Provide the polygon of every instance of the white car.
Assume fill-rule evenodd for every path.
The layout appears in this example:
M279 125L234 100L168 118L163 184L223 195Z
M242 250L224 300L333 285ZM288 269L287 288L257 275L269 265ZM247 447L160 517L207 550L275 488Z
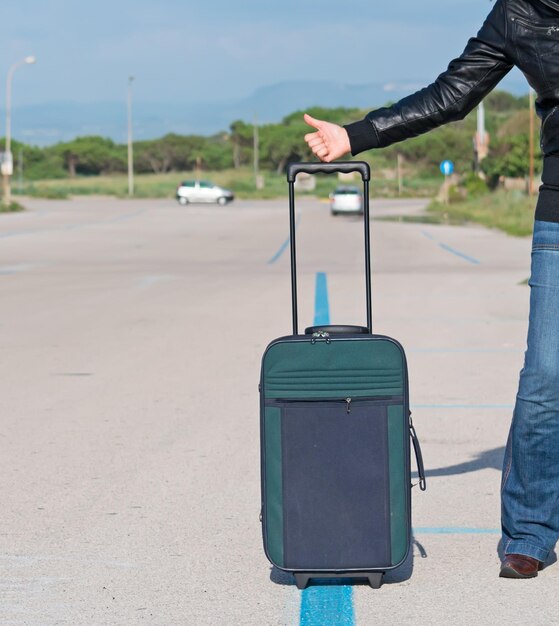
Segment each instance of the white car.
M339 186L329 195L331 215L337 215L340 213L363 213L363 199L362 192L358 187L346 185L348 186Z
M183 206L192 203L216 203L223 206L234 199L234 194L229 190L220 187L208 181L184 181L177 187L176 194L177 201Z

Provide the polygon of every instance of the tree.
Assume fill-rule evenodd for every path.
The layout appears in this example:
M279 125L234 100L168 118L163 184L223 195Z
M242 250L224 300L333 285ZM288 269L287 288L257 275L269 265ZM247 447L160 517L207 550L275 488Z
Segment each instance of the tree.
M17 140L12 140L12 150L14 157L14 175L18 177L19 159L21 154L24 178L30 180L52 178L64 178L66 173L62 157L51 146L43 148L27 145Z
M528 108L528 101L526 96L517 97L505 91L499 90L493 90L485 99L486 109L500 113L504 112L509 113L516 110Z
M118 146L110 139L97 136L86 136L77 138L70 142L58 144L56 150L63 160L64 165L67 169L70 176L76 176L76 174L93 175L126 171L126 155L124 146Z
M528 133L506 137L493 144L491 154L483 161L483 170L488 177L491 186L495 186L500 177L527 177L529 170L529 144ZM541 165L541 154L536 154L536 167Z
M233 156L231 148L231 141L229 135L218 135L209 139L206 143L201 152L201 161L204 166L211 170L221 170L230 168L234 166Z
M262 126L260 130L261 164L280 173L285 170L287 163L295 161L307 160L312 156L306 144L302 139L307 127L304 123L294 123L283 125L271 124Z
M169 134L159 139L139 142L135 146L137 171L160 173L193 169L198 163L202 166L211 169L223 169L232 165L232 161L228 136L222 134L212 137L194 136L184 136L173 134Z
M232 149L233 168L237 169L243 165L251 163L252 157L253 137L254 127L241 120L235 120L230 127L231 133L230 138Z

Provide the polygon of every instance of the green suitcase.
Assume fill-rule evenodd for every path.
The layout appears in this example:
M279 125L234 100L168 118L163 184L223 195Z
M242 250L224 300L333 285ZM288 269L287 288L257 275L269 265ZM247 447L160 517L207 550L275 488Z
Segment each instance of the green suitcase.
M403 564L407 557L411 542L411 492L410 439L416 452L421 490L425 490L425 479L419 444L411 420L406 359L402 346L392 338L372 334L368 184L370 179L369 165L364 162L325 164L313 163L290 164L287 175L289 186L293 335L276 339L267 347L262 360L260 388L261 422L262 527L265 554L273 565L294 575L298 588L305 588L311 578L367 578L372 587L379 588L384 573ZM364 183L365 258L367 327L343 326L308 327L304 335L298 335L295 233L294 184L297 173L337 172L359 171Z

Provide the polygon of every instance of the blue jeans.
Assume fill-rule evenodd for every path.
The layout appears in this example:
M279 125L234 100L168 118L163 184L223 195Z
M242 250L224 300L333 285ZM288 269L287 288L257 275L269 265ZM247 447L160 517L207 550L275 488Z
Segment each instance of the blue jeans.
M505 454L502 483L502 544L505 554L517 553L545 561L559 538L559 223L535 220L530 285L530 310L527 349Z

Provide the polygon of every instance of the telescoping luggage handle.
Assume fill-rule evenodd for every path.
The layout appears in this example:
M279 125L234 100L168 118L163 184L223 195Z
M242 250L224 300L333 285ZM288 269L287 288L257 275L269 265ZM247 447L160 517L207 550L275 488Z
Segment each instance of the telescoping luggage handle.
M292 309L293 331L294 336L298 334L297 276L296 268L295 211L295 194L294 185L297 174L302 173L314 174L319 173L343 173L360 172L364 187L363 199L364 234L365 246L365 281L367 325L368 332L372 334L372 311L371 288L369 212L369 193L370 167L368 163L361 161L352 161L350 162L316 163L312 162L292 163L287 166L287 180L289 184L290 241L291 264Z

